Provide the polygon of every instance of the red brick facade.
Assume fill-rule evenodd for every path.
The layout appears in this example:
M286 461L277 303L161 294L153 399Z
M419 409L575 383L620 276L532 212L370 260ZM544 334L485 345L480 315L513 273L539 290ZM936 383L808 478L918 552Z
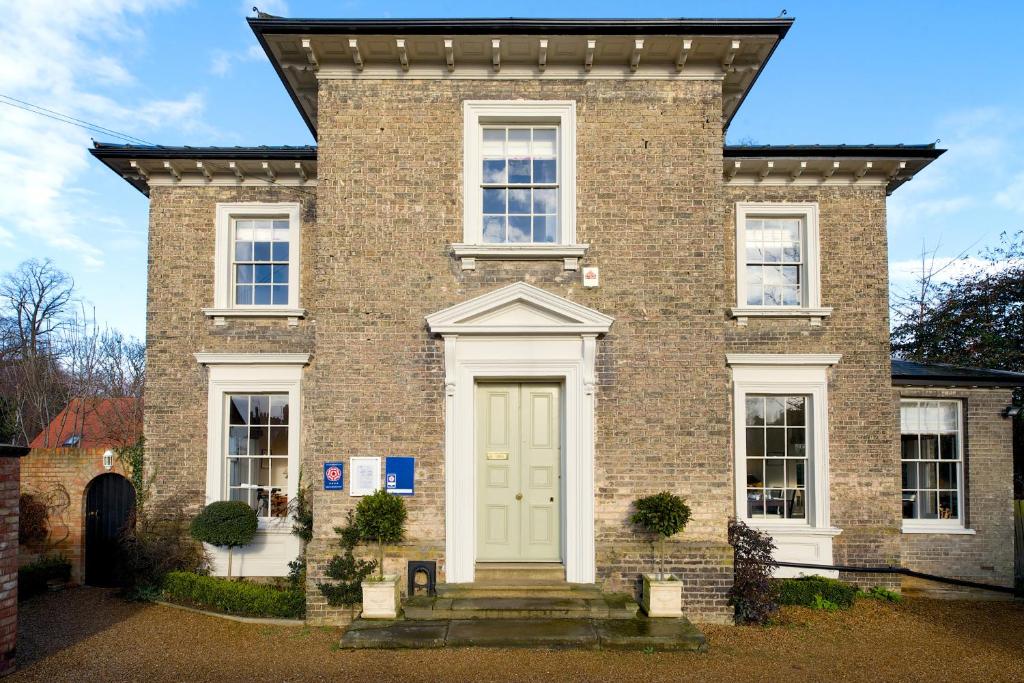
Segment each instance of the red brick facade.
M19 456L26 449L11 447L2 447L0 451L0 676L11 673L16 666L17 616L17 590L19 510L18 503L20 465Z

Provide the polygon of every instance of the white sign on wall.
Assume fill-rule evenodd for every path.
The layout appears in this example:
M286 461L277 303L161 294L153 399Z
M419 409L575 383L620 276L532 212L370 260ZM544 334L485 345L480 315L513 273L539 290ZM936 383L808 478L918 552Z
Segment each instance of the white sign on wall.
M350 496L359 496L370 495L381 488L381 458L376 456L368 457L350 457Z
M597 267L584 267L582 270L583 287L599 287L599 271Z

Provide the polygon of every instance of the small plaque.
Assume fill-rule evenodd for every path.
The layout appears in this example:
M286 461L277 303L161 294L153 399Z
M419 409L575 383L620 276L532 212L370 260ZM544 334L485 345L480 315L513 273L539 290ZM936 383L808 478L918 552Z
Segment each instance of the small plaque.
M343 478L344 464L341 462L324 462L324 490L343 490L344 486L344 476Z
M370 495L381 488L381 457L350 457L350 496L359 496Z
M505 452L489 452L485 455L487 460L509 460L509 453Z
M582 276L583 286L589 288L599 286L599 271L597 267L584 267L582 270Z

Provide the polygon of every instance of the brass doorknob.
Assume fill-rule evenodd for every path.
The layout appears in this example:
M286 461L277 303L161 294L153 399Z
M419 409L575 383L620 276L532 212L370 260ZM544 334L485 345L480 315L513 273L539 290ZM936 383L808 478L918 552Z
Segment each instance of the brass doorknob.
M517 501L522 500L523 496L524 495L520 492L521 493L517 493L515 497Z

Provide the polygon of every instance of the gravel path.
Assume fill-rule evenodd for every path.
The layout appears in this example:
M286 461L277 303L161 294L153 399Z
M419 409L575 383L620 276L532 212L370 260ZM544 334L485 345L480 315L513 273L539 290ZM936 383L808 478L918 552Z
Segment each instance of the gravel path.
M604 681L801 681L805 680L874 681L1024 681L1024 603L913 600L899 606L864 600L850 611L832 614L787 608L780 625L764 628L711 626L704 629L710 641L709 654L663 654L464 649L374 652L337 650L337 629L273 627L238 623L154 605L129 604L101 589L82 588L35 598L21 605L19 616L19 656L22 668L6 681L218 681L274 682L279 681Z

